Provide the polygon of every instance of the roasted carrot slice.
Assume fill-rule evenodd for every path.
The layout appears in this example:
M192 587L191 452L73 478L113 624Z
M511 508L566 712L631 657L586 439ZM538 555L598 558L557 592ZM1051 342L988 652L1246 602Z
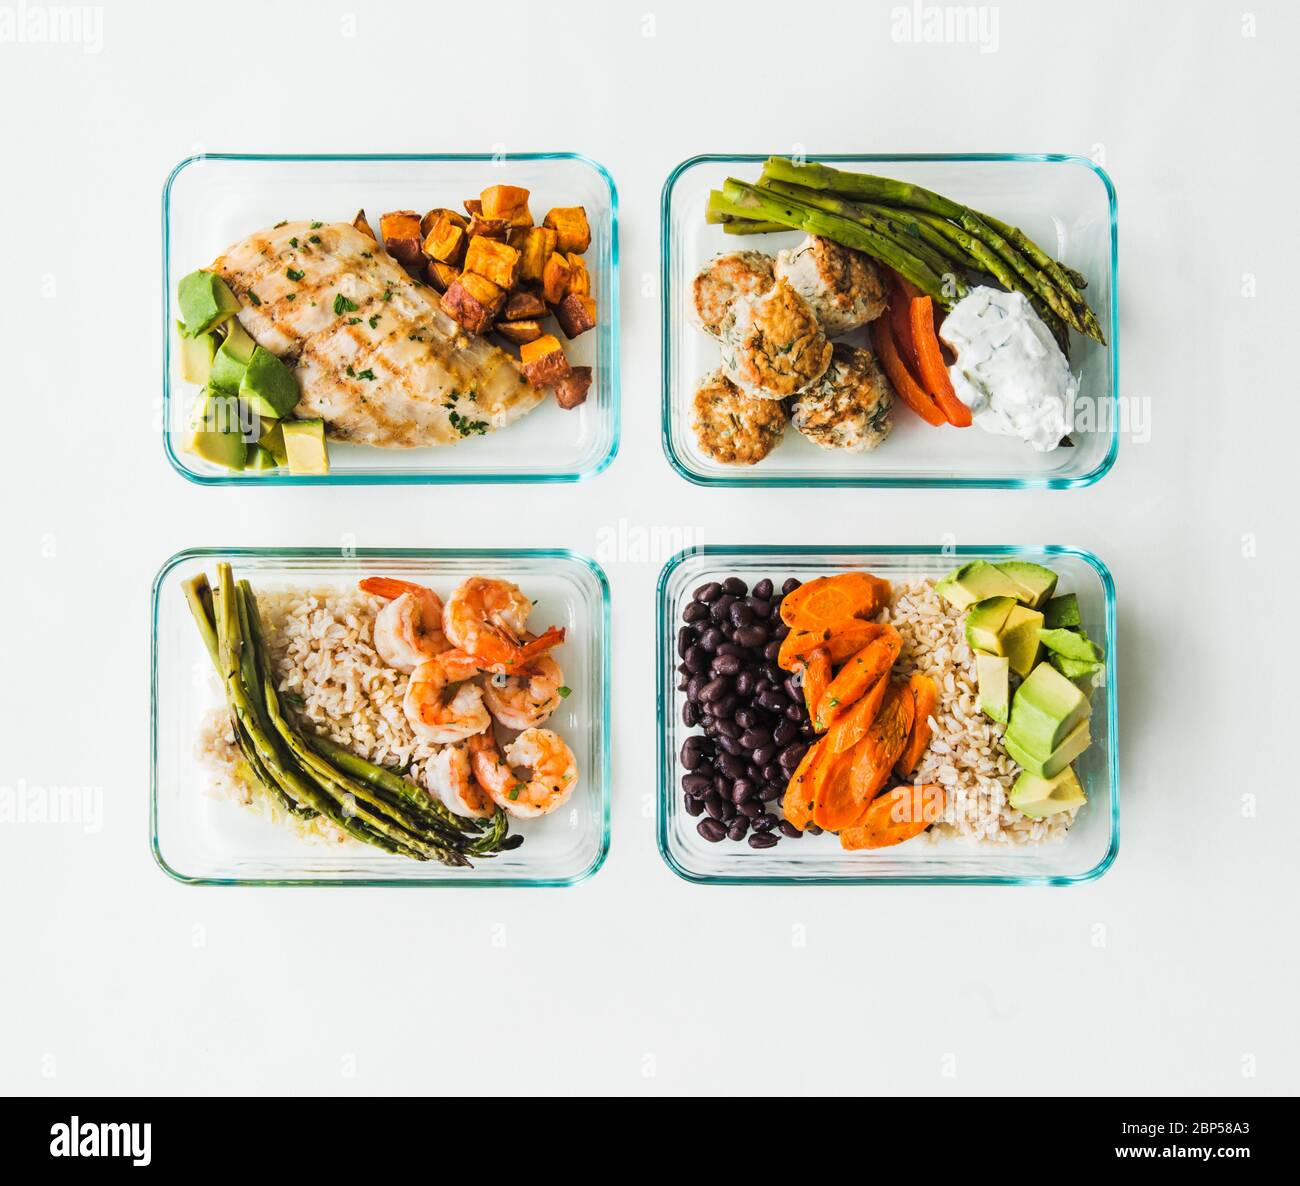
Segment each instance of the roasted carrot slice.
M827 650L832 664L842 663L883 632L884 628L882 624L852 620L836 630L813 631L792 629L782 642L778 657L778 666L787 671L794 671L815 648L823 647Z
M867 802L853 781L853 763L837 768L836 763L841 756L856 754L858 746L875 731L881 729L893 686L887 678L876 683L855 705L828 730L826 747L811 777L813 796L813 821L823 827L833 830L856 823ZM824 824L823 819L835 821Z
M895 767L896 773L907 778L915 770L930 742L931 730L929 719L935 710L938 698L937 686L930 677L920 673L914 673L909 681L908 687L914 699L914 711L912 727L901 755Z
M937 784L923 784L918 786L906 785L893 788L870 803L861 824L841 830L839 834L842 847L847 850L874 849L896 845L917 836L941 816L945 802L943 788Z
M827 728L818 715L817 708L831 682L831 662L829 650L822 645L813 649L808 655L802 665L803 674L802 678L804 695L807 708L815 730L822 732Z
M923 382L950 424L957 427L969 427L972 423L971 411L957 396L950 381L934 327L933 305L930 296L921 296L911 301L911 316L912 330Z
M824 738L811 746L789 780L782 802L783 816L802 832L811 820L813 803L812 772L822 753L825 742Z
M847 776L828 780L819 786L813 809L814 822L826 829L836 831L859 824L868 805L884 787L901 752L910 728L913 709L912 697L905 685L894 684L886 679L875 685L885 689L880 707L869 728L852 748L852 760Z
M888 319L881 316L871 323L870 332L873 348L885 371L895 392L904 403L927 423L933 426L940 426L947 423L945 415L927 392L911 375L899 354Z
M874 617L888 602L891 589L889 582L864 571L850 571L812 580L796 589L782 600L780 609L782 620L793 629L812 630L836 629L852 619L866 620Z
M813 714L814 721L820 720L829 725L842 715L880 679L887 678L890 670L901 652L902 641L898 631L886 625L881 635L847 660L825 689Z

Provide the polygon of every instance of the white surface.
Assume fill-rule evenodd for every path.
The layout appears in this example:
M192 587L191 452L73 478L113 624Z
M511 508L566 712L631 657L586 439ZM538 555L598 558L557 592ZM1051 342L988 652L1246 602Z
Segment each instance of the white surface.
M10 1092L225 1091L539 1091L1274 1092L1298 1090L1297 789L1279 738L1294 731L1287 621L1295 580L1294 276L1295 6L1252 2L1257 37L1244 37L1239 5L998 5L998 49L891 41L890 4L787 6L636 5L494 5L493 47L509 65L462 96L455 76L412 49L435 24L432 5L232 4L216 20L205 6L109 5L98 55L74 45L0 44L0 103L6 112L2 224L9 229L0 307L10 443L0 478L6 527L0 782L102 787L104 827L0 823L3 881L0 1088ZM1072 542L1097 551L1119 584L1123 838L1118 863L1099 883L1071 890L701 890L672 877L653 845L653 590L660 562L685 540ZM546 891L243 891L174 885L147 852L148 582L165 557L188 544L365 544L556 544L604 558L614 593L615 765L613 848L605 869L579 889ZM672 475L659 447L658 196L668 169L694 152L792 149L832 151L1054 150L1102 153L1119 191L1124 396L1144 418L1100 486L1064 493L702 492ZM624 442L612 469L591 483L559 489L204 490L170 471L159 444L159 193L169 168L193 150L485 150L577 147L609 166L621 190ZM471 1026L404 1040L283 1021L273 1004L320 994L356 1003L393 992L476 1001L495 1034L487 1059ZM722 83L720 63L754 65L801 25L835 38L812 102L804 75ZM851 998L864 1025L785 1033L785 1002Z

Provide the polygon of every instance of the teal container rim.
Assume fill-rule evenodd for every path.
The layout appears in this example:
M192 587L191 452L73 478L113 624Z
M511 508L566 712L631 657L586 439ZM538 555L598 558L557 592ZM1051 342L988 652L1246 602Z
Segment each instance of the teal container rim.
M672 853L668 838L669 797L675 794L676 754L669 750L669 713L674 703L666 651L676 637L676 625L667 593L668 580L680 565L692 556L856 556L865 553L887 556L934 555L939 549L923 545L705 545L681 550L661 569L656 588L656 657L658 753L658 793L656 799L657 846L664 863L681 879L697 885L744 885L901 886L966 885L1061 886L1084 884L1099 878L1114 864L1120 845L1120 801L1116 658L1117 651L1115 582L1107 565L1090 550L1066 545L965 545L944 549L942 554L956 558L1012 557L1028 552L1047 555L1067 555L1080 559L1096 572L1104 591L1107 650L1105 659L1108 738L1107 770L1110 783L1110 841L1106 852L1095 866L1081 874L1064 876L995 876L975 875L851 877L752 875L720 876L702 875L685 868Z
M575 562L591 572L600 590L600 692L596 708L606 725L599 758L601 846L586 870L565 878L482 878L458 880L453 876L434 878L215 878L187 875L172 867L161 851L158 832L158 614L162 585L168 575L181 564L193 560L253 558L258 559L311 559L338 558L338 548L308 547L205 547L186 548L171 555L156 572L151 587L150 789L150 850L156 865L176 883L199 886L278 887L408 888L449 889L571 887L589 879L603 867L609 852L611 837L611 740L609 724L611 718L610 585L602 566L590 556L568 549L455 548L439 549L409 548L357 548L350 555L357 559L560 559Z
M880 475L808 477L747 476L743 473L704 476L691 469L676 451L671 438L671 409L672 357L670 291L671 198L679 177L691 168L704 163L763 163L772 153L755 154L699 154L683 160L668 174L661 192L660 256L662 393L661 398L661 441L664 454L672 468L689 483L707 487L795 488L832 487L923 489L927 488L1060 489L1087 487L1101 480L1116 463L1119 446L1119 323L1117 193L1107 170L1086 156L1057 153L913 153L861 154L807 153L807 159L823 162L852 163L897 162L926 163L1026 162L1031 163L1069 163L1087 167L1101 180L1107 194L1110 236L1111 313L1108 335L1110 371L1110 444L1106 456L1087 474L1071 477L951 477L903 478Z
M615 459L621 444L621 390L618 190L610 171L597 160L579 152L559 151L551 152L426 154L422 153L201 153L184 158L171 169L162 191L163 385L162 432L165 454L173 469L190 482L205 486L462 485L566 483L587 480L605 471ZM506 470L468 470L456 473L432 474L419 472L378 474L340 472L314 476L271 473L255 476L246 473L198 474L185 465L175 451L168 428L171 402L172 296L169 284L171 193L176 178L189 166L208 160L252 162L479 162L569 160L586 164L606 183L610 206L610 361L611 437L608 449L595 463L581 470L526 475Z

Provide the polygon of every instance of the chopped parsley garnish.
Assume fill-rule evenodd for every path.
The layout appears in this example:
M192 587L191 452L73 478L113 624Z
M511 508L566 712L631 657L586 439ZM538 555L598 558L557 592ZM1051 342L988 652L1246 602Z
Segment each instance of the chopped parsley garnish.
M314 234L309 237L309 241L314 244L321 244L321 239L319 235L314 235Z
M297 294L292 293L287 295L285 299L291 301L295 300Z
M572 689L566 686L561 686L556 690L561 698L566 698L571 695Z
M369 327L373 329L376 328L380 318L380 314L373 314L368 320Z
M518 799L520 793L525 789L524 784L521 783L512 788L508 793L508 798L513 801Z
M260 306L262 302L256 293L250 289L247 294L250 301L255 307Z
M299 245L298 237L290 237L289 243L292 247L296 249Z
M424 342L425 339L419 334L411 333L413 334L408 335L408 341L415 341Z
M372 369L368 368L356 373L355 377L363 380L374 381L376 377Z
M462 416L454 410L449 413L449 421L462 437L485 434L488 429L488 425L486 421L479 420L475 421Z
M302 271L291 267L286 270L286 274L289 279L294 282L300 282L306 274Z
M357 317L352 317L345 323L350 326L360 323L361 318Z
M393 293L391 289L387 289L384 293L382 299L384 302L388 302L392 300Z
M343 294L340 293L335 296L333 304L334 314L339 315L343 313L355 311L358 307L357 305Z
M312 221L310 225L310 229L314 230L320 228L323 224L319 221Z

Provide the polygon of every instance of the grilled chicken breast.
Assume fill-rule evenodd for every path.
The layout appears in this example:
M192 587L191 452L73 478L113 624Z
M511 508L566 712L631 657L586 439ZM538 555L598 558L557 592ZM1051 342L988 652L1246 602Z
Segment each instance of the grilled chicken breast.
M391 448L444 444L505 427L539 405L545 394L527 383L513 357L485 339L470 336L440 310L436 291L418 283L375 241L346 223L320 224L300 220L258 232L233 245L212 266L241 300L240 322L256 342L294 368L302 392L296 415L323 418L331 439Z

